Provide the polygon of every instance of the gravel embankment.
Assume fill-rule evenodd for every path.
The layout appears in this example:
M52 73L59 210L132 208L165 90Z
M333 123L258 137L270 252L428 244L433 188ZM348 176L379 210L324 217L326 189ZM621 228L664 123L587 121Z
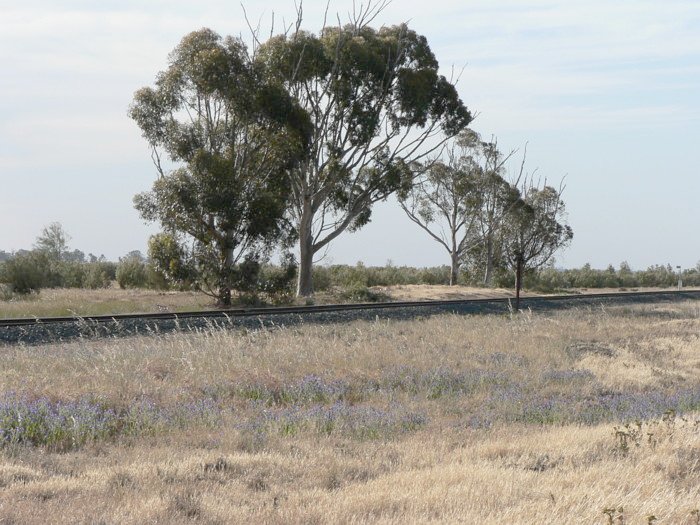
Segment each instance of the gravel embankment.
M230 317L224 316L212 318L189 317L185 319L123 319L106 322L95 322L87 320L46 324L39 323L28 326L0 326L0 344L17 344L34 345L68 341L82 338L87 339L141 335L154 335L176 331L196 332L213 328L254 330L263 327L345 322L360 320L391 319L404 320L448 313L463 315L486 314L508 315L511 311L510 304L502 299L495 299L491 301L467 302L456 304L431 304L409 307L368 306L364 309L328 312L290 313L276 313L271 309L271 313ZM670 303L688 300L700 300L700 292L669 292L658 294L625 295L600 297L578 295L570 298L553 300L545 297L529 297L521 299L521 309L541 312L573 308L599 308L609 306Z

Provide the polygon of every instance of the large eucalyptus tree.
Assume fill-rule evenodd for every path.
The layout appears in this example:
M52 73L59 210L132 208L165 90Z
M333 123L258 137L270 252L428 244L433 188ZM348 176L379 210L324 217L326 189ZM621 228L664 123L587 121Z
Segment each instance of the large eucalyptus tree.
M136 92L130 113L152 148L153 156L159 175L151 191L135 196L135 206L145 220L160 222L165 231L191 241L196 280L205 291L209 291L224 305L230 304L232 287L236 279L236 265L243 260L256 260L292 229L285 217L290 191L290 180L287 174L303 157L307 147L310 128L304 112L280 85L267 82L242 42L233 38L222 38L211 30L203 29L186 35L170 55L168 68L157 75L154 88L146 87ZM165 156L174 169L166 170L161 161Z
M414 176L408 165L436 151L446 139L456 134L469 124L472 117L460 99L453 84L438 72L438 63L425 38L403 24L375 29L369 26L375 13L371 3L347 24L324 28L317 34L300 30L300 23L290 33L272 37L260 45L256 59L265 66L268 80L283 86L311 118L311 130L307 157L289 170L292 196L291 213L299 238L299 256L298 295L307 296L313 293L312 268L315 255L346 230L356 230L369 222L373 204L401 189L408 190Z

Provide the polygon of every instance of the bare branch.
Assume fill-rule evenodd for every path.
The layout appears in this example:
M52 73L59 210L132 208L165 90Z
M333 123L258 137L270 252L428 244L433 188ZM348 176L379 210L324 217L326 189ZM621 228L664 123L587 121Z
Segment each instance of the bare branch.
M295 26L295 35L299 33L303 19L303 0L300 0L298 6L297 5L296 0L295 0L294 5L295 3L295 8L297 15Z
M154 165L158 173L159 178L165 177L165 174L161 164L161 160L160 155L156 146L152 144L151 149L151 158Z
M243 11L245 21L247 25L254 42L253 48L256 49L261 45L261 43L258 37L260 29L260 19L257 25L254 29L248 17L247 12L243 3L241 1L241 7Z
M356 4L356 0L353 1L352 15L348 15L350 22L356 30L358 30L371 24L375 18L391 4L393 0L382 0L374 6L372 0L368 0L366 8L361 2L358 9Z

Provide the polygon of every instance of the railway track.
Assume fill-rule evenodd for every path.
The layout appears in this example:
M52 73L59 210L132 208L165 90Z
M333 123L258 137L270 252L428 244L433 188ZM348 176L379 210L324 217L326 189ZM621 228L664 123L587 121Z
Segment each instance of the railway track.
M11 343L35 343L89 336L105 336L128 335L186 329L194 329L215 325L226 325L246 327L266 325L293 324L306 321L322 322L381 317L406 318L450 312L470 314L487 313L506 313L512 306L512 298L488 298L482 299L342 304L256 308L238 308L222 310L87 316L0 319L0 342ZM615 293L521 297L521 309L547 310L606 304L643 303L692 299L700 299L700 291L664 291L660 292L619 292Z

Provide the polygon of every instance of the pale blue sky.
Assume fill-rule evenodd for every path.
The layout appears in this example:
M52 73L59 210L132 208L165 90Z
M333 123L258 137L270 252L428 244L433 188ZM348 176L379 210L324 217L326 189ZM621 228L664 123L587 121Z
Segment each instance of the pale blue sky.
M565 175L569 221L576 234L571 247L559 256L557 265L571 267L589 262L597 268L627 260L635 269L659 262L692 266L700 260L699 220L700 184L700 2L675 0L506 1L397 0L376 21L388 25L408 20L412 28L425 35L445 72L465 66L458 87L464 102L479 115L472 127L487 137L495 135L504 151L528 145L528 167L556 184ZM167 54L187 32L206 26L222 34L247 33L239 2L213 0L189 1L0 1L0 250L28 249L43 226L59 220L72 236L71 246L115 259L133 249L145 250L146 239L157 227L144 225L131 205L133 195L149 188L155 177L147 146L135 124L126 115L134 90L152 83L156 73L165 67ZM435 265L448 262L438 246L410 222L392 201L377 207L372 223L358 233L344 235L332 244L325 262L379 264ZM294 18L293 1L245 2L250 17L268 27L273 9L278 23ZM304 1L305 28L318 31L326 1ZM330 1L330 12L344 15L353 4L349 1Z

